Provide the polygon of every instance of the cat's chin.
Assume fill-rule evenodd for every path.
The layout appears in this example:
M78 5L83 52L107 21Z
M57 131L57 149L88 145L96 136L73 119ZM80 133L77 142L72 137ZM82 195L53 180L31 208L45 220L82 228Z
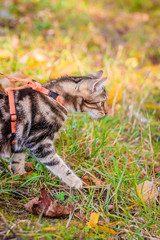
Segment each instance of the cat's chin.
M96 120L100 119L106 116L107 115L103 114L98 113L100 114L95 114L91 112L87 113L93 118Z

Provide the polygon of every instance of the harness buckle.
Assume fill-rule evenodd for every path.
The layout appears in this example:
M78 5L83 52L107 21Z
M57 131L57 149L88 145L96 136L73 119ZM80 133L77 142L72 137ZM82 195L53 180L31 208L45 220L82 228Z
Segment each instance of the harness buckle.
M49 94L47 95L49 96L56 100L56 99L58 95L58 94L50 90Z
M29 87L30 85L32 89L36 91L41 91L42 86L40 86L42 85L36 82L37 81L31 80L33 81L29 82Z
M12 113L14 114L10 114L10 118L11 122L15 122L17 119L16 113Z

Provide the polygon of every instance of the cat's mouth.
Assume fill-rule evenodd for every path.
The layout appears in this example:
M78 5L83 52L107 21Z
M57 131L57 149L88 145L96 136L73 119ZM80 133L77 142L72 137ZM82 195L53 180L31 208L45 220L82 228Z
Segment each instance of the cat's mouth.
M90 112L88 114L93 118L97 120L102 118L106 116L107 114L107 112L100 112L96 113Z

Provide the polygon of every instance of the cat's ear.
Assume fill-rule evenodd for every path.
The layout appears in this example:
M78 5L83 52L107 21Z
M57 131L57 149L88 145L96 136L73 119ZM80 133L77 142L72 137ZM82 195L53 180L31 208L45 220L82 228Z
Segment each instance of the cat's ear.
M107 78L103 78L99 79L91 80L88 84L89 90L92 92L97 91L103 88L105 85Z
M89 75L84 76L82 81L81 81L77 84L75 88L77 92L78 91L83 91L81 92L85 91L83 90L91 92L96 91L97 91L103 87L104 87L105 83L107 79L108 78L101 78L101 77L103 73L103 71L100 71L93 73Z
M96 72L95 72L91 74L85 76L85 77L93 79L100 79L102 77L103 73L103 71L101 70Z

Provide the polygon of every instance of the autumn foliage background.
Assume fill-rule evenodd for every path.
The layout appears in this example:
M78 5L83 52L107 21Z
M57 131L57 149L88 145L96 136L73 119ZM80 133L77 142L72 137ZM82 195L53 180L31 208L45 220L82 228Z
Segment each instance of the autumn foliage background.
M33 78L41 83L65 75L82 75L91 73L102 69L108 78L106 86L108 93L108 116L100 121L95 121L84 114L69 114L69 118L55 143L58 152L86 183L87 187L78 192L74 190L70 191L62 182L52 175L29 154L28 162L31 172L22 178L18 176L12 176L8 168L9 161L0 160L0 236L21 237L21 239L55 239L108 239L134 239L157 239L160 234L160 215L158 187L160 183L160 37L160 26L159 22L160 10L160 3L156 0L119 0L115 1L107 0L98 1L94 0L65 1L61 0L22 0L1 0L0 5L0 72L17 76ZM40 189L44 187L52 199L58 199L64 206L72 201L76 203L75 213L65 229L68 219L54 219L38 217L25 211L24 204L40 194ZM12 84L5 79L1 78L0 86L2 90Z

